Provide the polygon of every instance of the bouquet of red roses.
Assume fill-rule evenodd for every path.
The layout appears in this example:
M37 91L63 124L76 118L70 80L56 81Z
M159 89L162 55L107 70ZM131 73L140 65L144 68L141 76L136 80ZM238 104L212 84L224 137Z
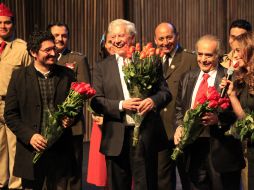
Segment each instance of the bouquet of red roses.
M65 116L72 118L74 118L78 115L83 112L84 101L92 97L96 92L90 85L83 82L73 82L71 85L70 91L67 97L64 102L60 105L58 105L58 111L52 113L48 110L48 121L45 127L42 128L41 135L45 137L47 141L47 149L53 145L60 137L62 134L64 129L63 128L60 123L62 118ZM36 153L33 159L33 163L36 163L43 153L43 151L39 151L41 152L36 152Z
M144 45L142 52L138 42L135 47L132 45L127 53L127 58L125 59L125 63L123 67L124 78L131 97L142 98L142 99L148 97L153 87L158 81L162 77L160 76L161 62L161 58L163 54L160 50L152 47L152 43L148 43L145 47ZM144 117L137 113L133 113L132 118L134 119L135 125L133 136L133 146L137 146L139 135L139 128L141 124Z
M219 111L218 109L224 110L229 107L231 101L227 98L221 98L215 87L214 86L212 87L208 87L208 90L207 95L200 98L197 105L194 109L190 109L186 111L183 121L183 134L179 143L174 150L171 156L172 160L176 160L179 155L183 153L183 149L188 145L194 142L199 136L202 132L204 128L204 127L201 123L201 119L203 114L207 112L210 112Z

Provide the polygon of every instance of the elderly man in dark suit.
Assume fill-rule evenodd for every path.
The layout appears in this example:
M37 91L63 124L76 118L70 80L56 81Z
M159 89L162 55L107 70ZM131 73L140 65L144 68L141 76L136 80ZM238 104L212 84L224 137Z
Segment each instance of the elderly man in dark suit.
M159 151L158 170L158 178L159 190L169 189L170 190L174 190L176 187L176 164L170 157L173 151L174 145L173 138L176 127L175 120L175 102L177 94L178 85L182 74L191 69L197 67L196 55L194 53L182 48L178 42L179 35L175 26L172 23L164 22L158 25L155 30L154 40L158 48L160 48L165 54L163 61L163 73L172 94L172 101L161 112L162 119L168 136L169 141L167 149ZM185 171L184 166L184 159L177 161L178 168L183 190L189 190L189 185Z
M55 144L45 151L36 164L33 164L33 159L35 152L45 150L47 143L46 139L40 134L43 127L45 127L48 119L48 110L53 112L57 109L57 105L61 104L67 96L70 88L71 82L75 81L74 73L68 68L56 65L56 49L53 36L48 32L37 32L30 36L27 46L30 55L34 58L34 62L29 66L14 71L9 85L6 97L6 105L4 115L7 125L17 137L17 144L13 175L22 178L22 188L27 189L41 190L45 181L48 189L56 189L67 190L68 186L68 181L73 173L73 162L74 158L73 147L71 141L71 127L73 120L69 118L63 118L61 123L65 131Z
M160 80L153 90L153 94L145 99L135 98L130 98L124 79L122 68L127 48L134 43L136 31L134 24L128 21L122 19L118 19L111 22L108 28L108 32L112 37L112 43L116 52L116 55L111 56L96 65L94 72L94 86L97 92L96 96L91 100L91 106L95 111L104 115L104 121L102 127L102 138L100 150L106 157L109 188L115 190L131 190L133 181L135 190L157 190L157 150L158 146L165 146L167 143L167 139L163 124L158 112L169 103L171 96L165 81L162 76ZM135 147L132 146L132 139L134 124L128 114L131 111L137 111L146 115L141 125L139 141L138 145Z
M215 113L212 112L206 113L201 117L202 126L204 126L204 130L199 137L193 144L189 146L188 159L189 164L187 168L191 183L191 189L205 190L209 189L216 190L226 190L224 189L236 190L240 190L240 180L241 170L245 165L240 141L229 135L227 137L225 133L234 122L236 118L233 112L229 109L223 112ZM218 64L218 59L220 51L220 42L215 36L209 35L205 35L198 40L196 44L197 58L199 69L188 71L181 79L178 90L178 96L176 100L176 112L178 128L177 129L174 138L176 144L178 144L182 133L183 116L188 109L195 107L196 101L196 97L201 93L206 93L205 89L209 86L215 86L219 90L219 85L222 79L225 75L224 69Z
M68 48L68 43L70 36L69 28L66 24L58 22L60 23L54 23L50 24L47 28L52 34L55 38L55 42L57 50L58 58L57 64L68 67L74 71L77 81L82 82L90 83L90 74L88 62L86 56L78 52L72 51ZM82 171L83 149L83 139L85 131L85 119L84 114L80 121L76 123L76 125L72 127L72 133L73 137L72 139L75 153L76 161L76 167L75 176L70 182L72 190L80 190L82 187ZM84 108L84 112L86 112L86 105Z

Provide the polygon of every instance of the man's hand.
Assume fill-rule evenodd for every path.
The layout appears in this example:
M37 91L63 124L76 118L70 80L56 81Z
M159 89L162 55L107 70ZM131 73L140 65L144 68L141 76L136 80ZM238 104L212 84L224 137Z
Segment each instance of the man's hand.
M183 127L179 126L179 128L178 126L174 135L174 141L175 145L179 144L180 141L182 136L183 136Z
M204 126L208 126L218 124L218 115L215 113L210 112L206 112L201 119L201 121Z
M42 135L38 134L34 134L30 140L30 143L37 152L38 150L38 152L45 149L47 146L47 142L46 140Z
M92 118L94 122L98 125L102 125L103 123L103 117L101 116L97 116L93 114L92 113Z
M146 114L148 112L153 109L155 105L154 101L150 98L145 98L147 99L142 100L139 106L138 105L137 111L142 115Z
M223 77L221 83L220 82L220 87L221 89L224 88L229 84L227 92L228 96L234 95L235 97L236 95L236 94L233 83L232 81L226 79L226 77Z
M137 98L132 98L130 99L124 100L122 104L123 110L136 111L137 111L138 107L140 104L142 100L143 99Z
M69 118L71 117L64 116L62 119L62 126L65 128L67 128L71 126L74 122L74 118Z

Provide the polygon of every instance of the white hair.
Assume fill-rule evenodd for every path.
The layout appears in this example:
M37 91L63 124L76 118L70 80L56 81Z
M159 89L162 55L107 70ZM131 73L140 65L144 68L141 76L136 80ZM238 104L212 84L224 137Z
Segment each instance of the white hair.
M198 45L204 41L216 42L216 54L219 55L222 53L221 44L221 40L217 37L213 35L209 34L205 35L199 38L197 42L196 43L196 50L197 52Z
M115 26L124 25L125 25L126 28L129 35L130 33L131 37L132 35L136 35L137 31L136 32L135 24L129 21L122 19L118 19L111 21L108 27L108 32L109 34L113 32Z

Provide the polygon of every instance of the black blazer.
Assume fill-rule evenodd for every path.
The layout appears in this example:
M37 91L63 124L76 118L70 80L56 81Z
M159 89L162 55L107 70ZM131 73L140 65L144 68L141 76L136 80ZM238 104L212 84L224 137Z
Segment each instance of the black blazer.
M93 83L95 89L97 93L91 102L91 107L97 112L104 115L104 122L102 127L102 131L101 152L109 156L116 156L120 154L123 144L125 128L123 121L124 113L119 110L119 102L124 99L122 87L117 62L115 56L111 56L100 62L95 65ZM153 148L160 145L162 146L167 144L167 138L166 133L163 127L162 121L159 115L159 111L168 104L171 99L171 95L169 91L166 83L161 73L161 79L153 93L150 97L155 103L156 107L156 111L152 111L148 113L142 124L141 129L142 139L148 151L152 146ZM156 137L158 139L155 141Z
M216 171L221 172L227 172L239 170L244 168L245 164L242 151L241 142L232 136L227 136L223 134L227 131L235 121L236 117L234 113L230 109L218 115L220 123L220 128L218 125L210 126L210 132L211 138L210 138L212 161ZM176 114L177 122L178 126L182 124L184 115L187 110L191 107L191 100L194 88L198 78L201 69L195 69L197 70L192 70L186 73L182 78L179 85L178 91L178 95L176 101ZM214 84L218 91L220 90L219 87L222 77L224 77L226 72L222 67L218 66L217 75L216 74L215 84Z
M30 140L33 135L40 132L41 117L42 111L42 105L38 81L35 68L32 63L30 66L23 68L17 70L13 72L12 77L10 81L7 93L5 104L5 110L4 117L6 121L7 125L17 137L17 144L14 168L14 175L20 177L28 179L33 179L34 177L33 164L32 160L34 155L34 149L30 144ZM55 86L54 101L54 105L57 110L57 104L60 104L64 101L68 94L70 87L70 85L75 79L73 72L69 69L61 66L55 65L54 70L56 76L54 82ZM68 150L68 144L70 144L67 137L71 136L71 131L69 128L64 131L63 137L64 139L60 140L59 147ZM57 164L57 162L53 164Z

